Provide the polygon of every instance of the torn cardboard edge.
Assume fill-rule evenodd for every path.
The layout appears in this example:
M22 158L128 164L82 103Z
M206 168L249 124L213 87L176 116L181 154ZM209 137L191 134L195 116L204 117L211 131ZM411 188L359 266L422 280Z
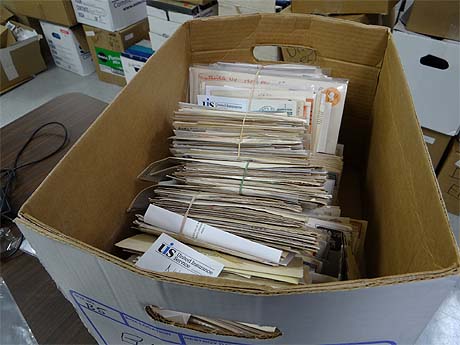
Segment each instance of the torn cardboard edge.
M110 253L101 250L61 233L55 229L45 225L33 217L20 211L18 217L15 221L27 226L34 231L46 237L86 252L90 255L94 255L132 272L138 274L160 281L175 283L190 286L215 290L257 295L281 295L299 293L308 293L351 290L371 287L391 285L460 275L460 262L448 268L433 271L412 273L390 276L346 281L342 281L327 283L288 287L281 289L275 289L253 284L239 284L223 278L208 278L176 273L157 273L143 270Z

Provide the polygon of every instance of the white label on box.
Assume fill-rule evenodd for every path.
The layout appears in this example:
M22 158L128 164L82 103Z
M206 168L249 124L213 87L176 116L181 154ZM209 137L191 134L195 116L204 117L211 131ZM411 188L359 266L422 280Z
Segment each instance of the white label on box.
M188 246L173 238L168 235L163 233L139 259L135 265L141 268L158 272L171 272L182 273L205 276L217 277L225 266L221 263L209 258L205 255L200 253Z
M91 36L95 36L95 32L93 31L87 31L86 34L86 36L91 37Z
M432 145L433 144L435 143L436 139L432 137L425 135L423 135L424 139L425 142Z
M460 168L460 160L456 162L455 165L459 168Z
M133 38L134 37L134 33L129 33L131 34L126 35L124 39L126 40L124 41L127 41Z

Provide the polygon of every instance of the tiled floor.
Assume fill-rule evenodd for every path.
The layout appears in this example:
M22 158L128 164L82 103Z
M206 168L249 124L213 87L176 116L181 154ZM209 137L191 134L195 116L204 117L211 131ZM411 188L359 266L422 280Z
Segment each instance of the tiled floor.
M0 128L5 125L57 96L67 93L74 92L80 92L99 99L105 102L110 102L122 88L122 87L100 81L95 73L86 77L82 77L76 74L57 67L54 65L50 65L47 71L42 72L33 79L0 96Z

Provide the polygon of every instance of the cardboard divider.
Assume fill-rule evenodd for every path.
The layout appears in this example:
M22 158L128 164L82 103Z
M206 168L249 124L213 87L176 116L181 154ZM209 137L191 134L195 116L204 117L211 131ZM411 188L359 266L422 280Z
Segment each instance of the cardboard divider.
M187 98L188 69L190 63L224 61L253 62L252 47L261 44L300 44L315 48L319 55L318 63L325 67L339 66L335 73L346 75L346 66L350 66L350 89L376 88L377 94L371 110L370 99L374 91L369 89L361 101L358 90L352 90L346 107L356 111L345 117L342 131L345 147L347 168L365 166L369 150L368 170L350 170L354 175L343 180L354 193L340 200L346 213L369 214L368 243L369 274L373 277L387 277L385 284L400 280L419 279L414 276L394 277L390 276L416 272L421 275L438 270L440 276L458 270L459 261L434 178L399 60L387 29L314 16L290 16L251 15L247 16L194 20L183 25L146 64L142 70L118 96L59 164L21 209L21 218L37 219L55 234L63 233L63 241L81 245L92 254L102 256L100 250L111 252L116 241L127 236L131 224L126 209L137 193L148 185L135 178L150 162L169 156L170 117L178 102ZM219 288L222 279L209 280L181 275L177 280L183 283ZM349 281L330 285L345 289L384 282ZM111 256L105 258L137 273L142 272ZM307 286L290 290L296 291L326 289L330 287ZM365 195L366 209L361 210L361 195ZM159 279L168 275L143 273Z

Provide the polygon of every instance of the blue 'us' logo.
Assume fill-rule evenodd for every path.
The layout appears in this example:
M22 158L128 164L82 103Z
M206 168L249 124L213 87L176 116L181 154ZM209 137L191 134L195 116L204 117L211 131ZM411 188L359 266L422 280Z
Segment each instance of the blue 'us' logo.
M169 245L164 243L163 242L157 250L163 255L165 255L170 258L171 257L176 253L176 249L173 248L174 244L175 243L170 243Z

